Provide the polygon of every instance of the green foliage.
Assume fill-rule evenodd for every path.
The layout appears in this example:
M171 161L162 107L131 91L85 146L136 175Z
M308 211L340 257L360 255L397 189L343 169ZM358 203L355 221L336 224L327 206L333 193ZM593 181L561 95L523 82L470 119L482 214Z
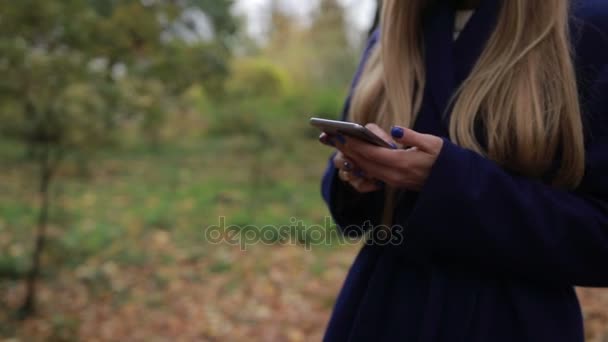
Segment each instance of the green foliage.
M85 156L118 137L121 130L133 123L139 126L145 141L155 149L160 145L160 132L166 113L176 111L183 91L201 81L207 88L219 93L229 55L224 43L235 28L228 11L231 1L150 1L130 0L105 2L90 0L47 1L41 0L9 1L0 0L0 73L4 76L0 81L0 135L27 146L27 157L34 160L38 171L35 175L40 200L32 259L26 279L26 294L18 315L23 320L35 312L37 280L44 271L43 264L51 204L51 185L66 155L78 157L81 170L87 170ZM205 42L191 16L196 11L211 21L217 43ZM87 236L69 247L74 250L80 249L81 258L107 241L100 233L97 240ZM210 15L204 14L205 9L191 7L196 4L210 6ZM204 65L198 68L186 69L182 65ZM198 58L211 63L196 64Z
M229 14L230 1L188 1L182 2L164 1L146 2L133 0L117 1L74 0L57 2L53 1L31 0L19 2L0 0L0 72L4 75L0 82L0 133L29 144L66 149L90 149L107 142L126 119L136 119L140 122L145 136L154 141L165 115L176 106L182 93L192 85L199 83L215 95L221 92L223 79L227 76L227 62L229 53L222 42L185 41L183 27L190 28L192 24L186 14L198 7L211 21L216 32L225 38L236 31L236 23Z
M0 51L7 51L12 58L0 64L0 72L5 76L0 81L0 120L3 124L1 133L29 142L54 144L62 146L91 145L100 135L107 111L106 103L101 96L97 87L105 83L94 75L81 67L82 61L79 55L66 55L62 52L42 52L31 49L9 49L5 40L0 47Z
M16 258L12 256L0 255L0 280L9 279L19 279L24 275L26 271L25 260L22 258Z
M312 93L309 102L311 106L309 113L316 116L333 119L340 119L340 115L344 102L346 90L343 88L330 88L315 92Z
M295 82L311 89L328 89L345 86L350 82L357 58L358 48L351 45L348 40L347 29L343 7L335 0L323 0L312 18L312 23L310 27L302 26L295 17L277 6L271 7L268 43L263 51L263 55L274 63L283 67L291 74Z
M311 39L309 40L316 46L314 58L316 65L312 70L316 71L313 75L317 82L333 86L343 86L349 83L355 65L353 63L357 60L356 51L349 43L347 35L347 29L344 10L337 0L321 0L319 8L313 19L313 23L310 30Z
M204 115L207 111L211 111L213 104L208 94L203 87L199 84L193 84L187 89L183 93L181 97L181 101L188 107L193 109Z
M40 305L58 312L56 320L41 312L46 339L68 340L83 332L91 323L74 317L86 317L102 303L116 305L116 316L125 314L121 304L136 306L147 301L130 299L129 291L145 288L145 298L153 298L154 310L166 310L165 292L177 290L174 270L190 268L186 283L195 284L218 277L230 277L246 268L232 258L224 258L218 251L227 248L210 244L203 230L223 216L233 225L286 225L293 216L307 224L320 223L327 214L319 197L318 181L330 151L315 140L318 132L307 124L311 115L338 117L358 52L347 42L341 6L314 14L311 27L301 26L288 15L275 17L276 27L263 45L253 39L238 41L239 21L231 16L229 0L116 0L16 1L0 0L0 129L0 248L0 277L19 279L31 268L32 227L36 224L39 182L33 180L40 165L35 162L38 150L47 148L65 155L54 179L47 229L48 244L41 258L41 293L64 293L65 303L58 303L58 296L40 295ZM265 235L267 245L285 242L278 230ZM200 32L200 12L211 27L211 38ZM302 244L312 236L300 229L291 237ZM89 297L73 309L71 295ZM24 333L23 340L37 340L39 330ZM9 280L6 293L12 297L17 282ZM238 289L239 277L232 278L226 287ZM314 273L323 273L320 265Z
M228 80L226 86L227 96L244 101L250 101L261 98L281 98L290 93L291 81L287 72L276 65L265 59L257 58L243 58L235 61L232 67L232 76Z
M187 2L189 6L202 9L205 14L212 22L216 34L220 41L237 33L238 29L238 23L232 15L231 10L234 0L188 0Z

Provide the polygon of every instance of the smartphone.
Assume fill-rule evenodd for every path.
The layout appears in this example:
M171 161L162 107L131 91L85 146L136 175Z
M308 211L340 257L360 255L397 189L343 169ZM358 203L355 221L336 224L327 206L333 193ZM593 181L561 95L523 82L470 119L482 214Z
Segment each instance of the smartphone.
M350 122L331 120L312 117L310 120L311 125L330 135L334 135L341 134L350 137L362 140L374 145L391 149L395 148L374 133L363 126L355 123Z

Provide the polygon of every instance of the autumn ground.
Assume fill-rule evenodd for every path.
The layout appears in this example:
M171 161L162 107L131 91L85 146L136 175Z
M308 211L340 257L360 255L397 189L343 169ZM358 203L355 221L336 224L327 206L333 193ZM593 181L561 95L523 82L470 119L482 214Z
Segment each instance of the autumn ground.
M275 147L261 154L247 149L248 143L238 138L185 147L166 148L159 151L131 150L103 153L95 157L86 175L71 161L62 169L53 191L54 199L50 229L51 242L44 258L45 270L39 294L39 313L21 324L14 320L13 314L23 295L21 276L28 265L35 217L36 187L32 166L21 159L22 152L14 146L0 147L0 227L0 338L15 341L242 341L312 341L320 339L339 288L357 250L358 245L306 246L276 242L281 238L272 235L268 245L249 246L245 252L238 246L211 243L205 236L205 228L218 223L222 215L228 224L287 225L295 218L307 224L322 224L327 213L319 198L318 181L328 152L314 143L298 144L297 154L289 147ZM608 342L608 292L600 290L581 290L581 300L585 309L589 341Z

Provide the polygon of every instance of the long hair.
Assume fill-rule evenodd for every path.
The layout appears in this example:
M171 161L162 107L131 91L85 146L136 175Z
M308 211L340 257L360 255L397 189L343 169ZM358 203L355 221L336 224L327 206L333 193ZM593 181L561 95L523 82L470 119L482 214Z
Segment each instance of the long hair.
M452 98L453 109L450 118L449 137L460 146L474 151L496 162L501 166L529 177L540 178L555 167L554 160L560 161L552 182L555 186L573 189L580 183L585 169L584 139L579 99L569 33L570 0L504 0L497 24L471 73ZM384 0L381 18L381 40L369 58L353 97L349 119L363 124L374 122L387 129L392 125L413 126L421 106L425 79L425 67L423 58L422 23L423 12L431 0ZM486 141L480 142L476 132L480 125Z

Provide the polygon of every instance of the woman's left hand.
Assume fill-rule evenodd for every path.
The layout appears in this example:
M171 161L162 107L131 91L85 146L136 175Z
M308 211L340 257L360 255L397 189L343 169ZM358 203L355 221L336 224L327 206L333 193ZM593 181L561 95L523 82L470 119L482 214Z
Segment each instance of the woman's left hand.
M419 192L424 185L435 162L443 146L443 139L432 135L418 133L410 129L399 127L394 127L391 132L392 138L378 126L374 124L367 124L367 128L382 138L390 142L391 140L408 148L394 150L373 145L353 138L345 137L336 140L336 146L346 157L354 162L364 172L366 177L378 179L391 186Z

